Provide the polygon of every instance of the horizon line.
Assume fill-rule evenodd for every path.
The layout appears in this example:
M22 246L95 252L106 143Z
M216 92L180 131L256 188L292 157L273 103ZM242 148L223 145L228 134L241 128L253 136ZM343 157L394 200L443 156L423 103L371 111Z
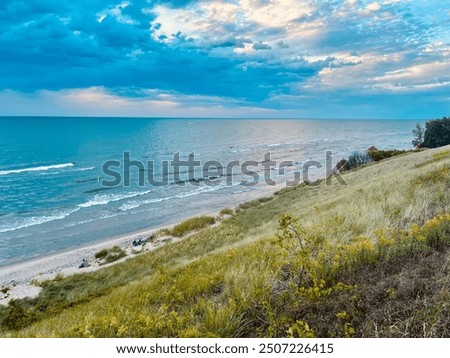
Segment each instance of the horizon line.
M395 118L357 117L245 117L235 116L231 117L209 116L188 116L184 117L176 116L128 116L94 115L0 115L0 119L9 118L86 118L106 118L123 119L127 118L132 119L204 119L219 120L223 119L230 120L397 120L424 121L436 119L439 119L446 116L442 116L438 118L409 118L405 117L401 118Z

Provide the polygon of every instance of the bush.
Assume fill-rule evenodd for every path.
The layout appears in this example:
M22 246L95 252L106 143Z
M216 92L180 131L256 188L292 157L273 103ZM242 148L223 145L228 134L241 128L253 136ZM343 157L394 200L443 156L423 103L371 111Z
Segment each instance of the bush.
M369 149L368 154L372 159L373 161L377 162L394 156L404 154L408 152L409 151L403 150L370 150Z
M450 143L450 117L444 117L441 119L431 120L426 123L426 128L425 130L423 146L429 148L434 148L442 146L449 145Z
M344 171L354 169L361 166L372 162L376 162L395 156L407 153L409 152L405 150L379 150L374 147L370 147L367 152L355 152L350 155L348 159L343 158L336 164L336 168L340 171Z
M367 153L369 152L353 152L349 157L346 163L346 170L349 170L354 169L360 166L373 162L373 161L372 157Z
M101 259L105 258L108 254L108 250L104 249L100 251L95 254L95 258L97 259Z
M105 258L105 263L110 263L118 260L126 256L126 254L119 246L115 246L109 250L107 255Z
M336 169L340 171L343 171L348 170L347 163L347 159L343 158L336 164Z

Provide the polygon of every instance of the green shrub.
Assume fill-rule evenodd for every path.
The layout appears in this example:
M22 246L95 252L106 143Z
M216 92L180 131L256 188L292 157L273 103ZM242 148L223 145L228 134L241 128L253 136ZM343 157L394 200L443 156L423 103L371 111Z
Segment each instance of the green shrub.
M101 259L105 258L108 254L108 250L106 249L102 249L102 250L96 253L95 256L96 259Z
M409 151L403 150L370 150L369 149L368 154L372 159L372 160L376 162L395 156L407 153Z
M343 158L336 164L336 169L339 169L337 170L342 171L349 170L347 164L347 159Z
M345 165L346 170L349 170L354 169L363 165L373 162L373 161L372 157L367 153L369 152L353 152L349 157Z
M107 253L106 257L104 259L105 263L111 263L121 259L122 258L126 256L126 253L118 246L114 246L114 247L108 250Z

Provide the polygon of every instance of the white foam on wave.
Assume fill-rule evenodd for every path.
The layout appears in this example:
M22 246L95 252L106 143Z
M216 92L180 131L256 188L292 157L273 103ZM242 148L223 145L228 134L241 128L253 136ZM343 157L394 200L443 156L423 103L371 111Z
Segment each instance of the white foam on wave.
M87 171L95 169L95 167L87 167L85 168L79 168L73 170L75 171Z
M136 208L137 208L142 205L143 204L141 204L137 202L133 201L133 202L126 203L122 205L119 209L121 211L125 211L130 210Z
M119 210L124 211L129 210L140 207L144 205L145 205L162 202L165 201L177 198L177 196L173 196L169 197L165 197L152 199L146 200L139 202L133 201L123 204L119 209Z
M246 149L239 149L233 150L230 152L235 153L246 152L252 150L248 148L244 148Z
M59 171L55 172L45 172L38 174L43 176L52 175L56 175L60 173Z
M45 171L53 169L60 169L68 167L72 167L76 165L73 163L65 163L63 164L59 164L47 166L30 167L28 168L16 169L4 170L0 171L0 175L4 175L21 173L28 172Z
M199 195L203 193L210 192L225 188L227 186L224 185L220 186L211 187L207 186L201 187L197 189L181 193L174 196L165 197L146 200L140 202L136 201L131 201L124 204L118 210L124 211L131 210L142 206L161 202L169 200L178 199L182 199L188 197ZM237 183L233 185L238 185L241 183Z
M78 205L78 207L83 208L91 207L93 206L104 205L108 204L112 202L115 202L123 200L130 198L146 195L150 193L152 191L148 190L150 191L140 192L134 192L123 194L98 195L95 195L94 198L84 203Z
M68 210L56 212L50 215L31 217L22 218L18 217L7 223L6 225L0 226L0 233L10 232L13 231L33 226L40 225L44 223L53 221L63 219L75 212L81 208L74 208Z

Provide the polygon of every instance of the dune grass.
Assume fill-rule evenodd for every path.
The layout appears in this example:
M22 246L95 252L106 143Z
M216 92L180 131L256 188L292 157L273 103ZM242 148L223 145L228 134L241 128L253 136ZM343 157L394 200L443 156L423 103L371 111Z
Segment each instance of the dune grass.
M209 216L200 216L198 217L190 218L174 226L173 229L163 229L162 234L176 237L180 238L188 234L202 229L208 226L212 225L216 222L216 218Z
M302 185L281 190L276 195L244 204L217 225L211 226L212 220L202 224L182 223L180 231L181 240L93 273L84 273L43 283L43 291L37 298L18 301L0 311L2 336L49 337L263 337L298 336L343 337L357 336L384 337L423 337L450 336L449 294L450 280L450 196L450 147L394 157L345 174L346 185L341 185L334 179L331 185L308 186ZM297 229L299 236L293 235L286 223Z

